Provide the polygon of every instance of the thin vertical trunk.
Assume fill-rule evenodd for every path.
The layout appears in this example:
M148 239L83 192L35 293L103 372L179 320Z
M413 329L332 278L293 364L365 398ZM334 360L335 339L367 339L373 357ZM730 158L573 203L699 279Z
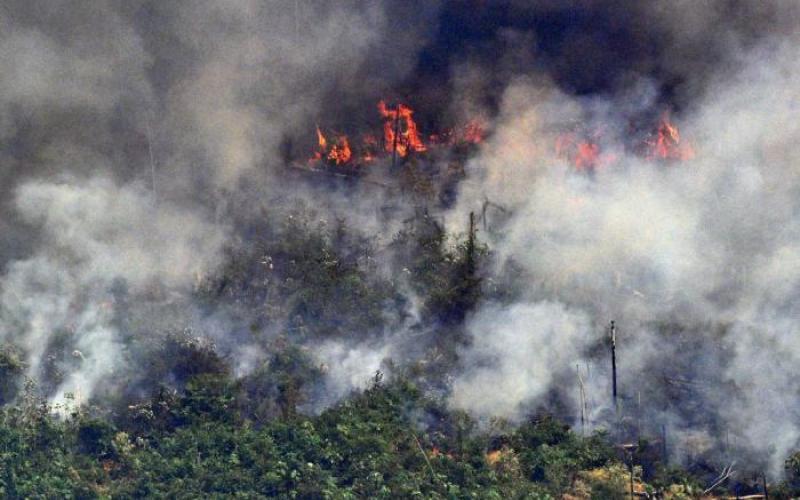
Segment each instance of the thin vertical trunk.
M587 414L586 399L585 387L580 371L579 365L576 363L576 369L579 383L580 393L581 415L581 424L582 436L585 437L586 433L585 431Z
M617 376L616 349L616 329L615 322L611 321L610 325L611 347L612 375L612 394L614 407L618 408Z
M392 167L393 171L396 167L397 161L397 149L399 137L400 119L400 104L398 103L395 107L396 114L395 119L393 140L392 153Z

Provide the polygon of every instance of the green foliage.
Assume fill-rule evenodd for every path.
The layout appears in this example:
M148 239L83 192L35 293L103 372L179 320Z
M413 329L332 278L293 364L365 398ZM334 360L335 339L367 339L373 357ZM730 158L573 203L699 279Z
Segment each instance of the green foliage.
M93 418L87 418L77 422L77 443L81 454L102 458L108 457L113 454L112 438L116 433L114 426L110 423L104 420Z
M315 365L305 351L296 346L281 341L279 345L273 345L270 350L273 354L264 364L238 381L239 391L239 405L245 417L262 423L279 416L288 417L294 415L298 407L310 398L312 389L322 376L321 369Z
M242 338L257 352L255 368L236 378L230 362L208 338L172 324L150 332L131 318L117 318L127 363L141 368L133 380L108 385L123 388L105 408L52 408L31 384L18 392L25 368L13 347L0 348L0 427L0 498L487 498L622 498L626 471L603 433L582 439L553 417L534 418L515 429L506 426L500 435L487 433L464 412L452 410L443 400L427 396L458 359L466 315L489 293L494 300L508 300L495 281L488 287L483 263L488 252L472 222L463 236L448 235L434 217L421 210L385 249L376 250L377 244L337 221L329 222L303 207L290 213L265 215L269 223L252 223L258 242L247 249L231 249L219 274L204 279L194 292L202 314L245 319L230 332L232 345ZM416 328L435 330L434 356L396 370L392 383L376 376L370 388L315 416L303 415L302 410L320 388L325 369L309 352L310 346L330 338L360 341L395 327L405 328L409 306L399 291L410 287L423 306ZM59 384L65 372L80 363L69 331L62 331L46 346L45 393ZM651 482L662 491L672 489L687 495L697 491L697 481L683 471L659 468ZM797 493L800 454L787 463L792 475L778 492ZM643 444L636 456L643 465L648 447ZM128 294L120 284L120 305Z
M408 228L398 233L393 243L398 267L402 268L408 275L410 284L416 293L424 298L424 312L428 321L450 325L462 322L467 313L476 305L481 296L482 278L480 274L482 262L488 252L487 248L479 243L473 227L463 238L451 239L437 221L426 212L416 215Z
M519 455L522 468L529 479L538 482L543 482L549 485L553 493L562 493L570 486L579 471L603 466L614 460L614 454L603 434L598 434L586 439L580 438L570 431L569 427L551 417L546 416L539 419L532 420L519 427L510 439L511 445Z
M771 496L775 498L796 498L800 496L800 451L791 454L786 460L784 466L786 473L786 479L771 492Z
M164 427L152 416L152 428L125 418L117 425L101 417L78 412L66 417L55 416L50 407L33 398L28 406L4 408L0 416L0 445L3 470L0 483L4 496L45 496L63 498L145 497L216 498L236 496L244 498L552 498L564 485L558 472L605 460L594 438L583 441L552 420L529 424L508 439L512 446L501 460L491 464L487 457L488 437L480 433L464 413L447 411L440 403L424 396L412 382L402 380L386 385L377 377L373 387L311 419L294 415L255 426L238 418L234 402L237 387L227 376L206 374L191 378L183 395L154 401L153 407L168 406L181 425ZM544 471L542 479L531 480L533 463ZM536 446L532 457L526 446Z
M387 311L402 309L402 298L390 281L377 272L373 242L347 228L343 221L328 222L312 211L301 207L286 214L280 214L275 224L258 226L258 242L244 250L231 250L226 263L218 274L207 279L198 290L198 295L212 307L238 307L255 314L256 327L273 324L290 334L294 340L313 338L365 336L380 331L387 322Z
M21 379L25 368L17 350L10 346L2 346L0 349L0 405L10 402L16 395L21 384Z

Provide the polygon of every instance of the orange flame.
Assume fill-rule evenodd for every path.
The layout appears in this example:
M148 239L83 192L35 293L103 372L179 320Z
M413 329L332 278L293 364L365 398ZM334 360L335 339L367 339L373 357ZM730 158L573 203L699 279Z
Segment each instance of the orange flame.
M645 141L648 148L646 155L648 159L681 160L688 160L694 158L695 154L693 147L685 142L682 142L678 128L669 121L668 113L665 113L662 117L657 130L655 138Z
M321 130L317 124L316 130L318 141L318 149L308 161L314 161L321 160L327 151L327 141Z
M579 169L592 169L597 165L600 155L599 146L596 144L585 142L578 145L574 161L575 166Z
M445 457L449 459L453 459L454 457L452 453L446 452L442 452L437 446L433 446L428 455L432 458L436 458Z
M565 159L571 163L577 170L592 170L603 167L611 163L615 160L615 156L611 154L603 154L598 144L589 139L579 139L575 133L565 133L557 136L555 145L556 155L560 158Z
M349 161L352 157L352 152L347 135L338 136L337 141L328 149L328 141L318 125L317 124L316 129L318 148L309 161L319 161L325 159L332 161L338 166Z
M338 165L348 162L352 158L352 153L347 136L343 135L338 138L337 143L332 146L327 158L332 161L333 161Z
M317 124L316 129L316 130L318 138L318 144L321 151L325 151L327 148L327 142L318 125Z
M316 126L317 147L309 162L328 161L340 165L350 162L370 163L382 155L396 153L403 158L411 152L425 152L429 148L422 140L418 126L413 119L413 109L403 104L390 109L382 99L378 104L378 111L384 119L383 128L383 147L374 134L364 134L353 151L347 135L338 135L335 142L328 140L319 125ZM430 136L429 141L430 146L453 146L459 143L470 144L478 144L484 140L485 132L482 120L473 119L455 129L446 130Z
M383 125L384 131L384 147L386 151L391 153L396 150L397 154L403 157L407 155L409 151L421 152L427 150L419 135L418 128L412 117L414 111L409 107L399 103L395 109L389 109L382 99L378 104L378 110L382 117L387 118ZM405 126L400 128L401 119ZM397 130L397 137L394 136Z

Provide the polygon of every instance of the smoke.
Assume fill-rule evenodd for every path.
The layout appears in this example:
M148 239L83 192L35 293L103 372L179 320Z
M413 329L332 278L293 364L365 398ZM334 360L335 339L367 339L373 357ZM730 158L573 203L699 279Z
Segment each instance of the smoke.
M326 374L325 389L326 397L316 403L319 409L339 400L353 391L367 388L372 383L379 372L386 369L385 362L390 356L393 347L388 343L362 344L350 347L336 341L323 343L316 351L314 356L323 361L322 365Z
M557 376L573 369L574 362L592 339L589 319L584 313L571 311L562 304L546 302L531 304L517 304L507 307L494 305L483 308L469 324L471 344L462 353L461 362L470 369L453 383L451 399L452 404L465 409L478 416L486 418L500 416L520 420L531 408L525 406L544 397Z
M98 0L90 3L66 0L55 2L6 2L0 12L0 192L0 228L6 237L0 247L0 339L22 345L31 378L42 381L42 389L57 402L69 391L87 400L100 388L109 389L138 368L130 366L120 338L190 327L223 340L222 313L205 318L191 295L194 286L221 264L224 250L247 242L242 226L260 216L267 201L285 195L283 144L322 116L369 88L386 88L409 71L437 11L436 2L421 2L417 9L402 3L403 18L394 18L399 2L364 5L359 2L279 1L193 2L191 6L150 1ZM248 372L259 352L228 341L222 346L240 361L235 373ZM236 332L247 320L228 318L227 328ZM298 187L297 198L317 196ZM327 201L333 205L343 201L333 192ZM332 106L326 99L347 90Z
M680 429L704 429L719 445L726 433L736 436L742 453L750 453L753 461L768 461L771 471L778 472L786 455L797 446L798 383L790 368L800 354L795 316L798 310L798 211L797 142L800 132L797 119L799 71L796 33L782 33L779 27L743 52L750 35L710 29L722 19L715 8L687 24L681 21L688 13L680 11L660 21L677 32L670 50L689 46L714 34L726 52L724 62L696 67L698 61L671 60L670 65L697 72L691 106L676 117L683 138L694 142L697 157L674 165L647 159L630 148L630 121L643 110L651 110L659 92L647 80L613 96L573 97L543 77L515 78L504 92L492 139L468 167L473 183L463 183L458 206L449 217L456 223L483 198L504 204L513 214L507 222L484 235L496 252L496 267L521 266L534 280L524 301L510 309L538 308L541 300L558 301L599 324L616 318L621 330L619 345L623 397L631 415L639 410L653 429L662 421ZM470 365L455 379L452 404L486 413L490 407L509 417L519 417L519 409L545 403L547 388L565 382L556 375L577 363L589 365L605 359L574 347L575 325L566 324L560 336L551 325L564 323L561 309L538 321L517 321L492 304L477 312L471 327L484 329L466 353L466 359L498 352L489 368ZM586 175L552 152L557 135L577 119L602 132L601 147L616 158L612 166ZM674 376L683 377L700 388L665 398L669 384L662 381ZM609 394L607 369L594 371L587 391L596 394ZM560 365L545 374L525 373L540 362L538 353ZM574 376L560 392L574 394L578 383ZM646 409L636 410L636 397L645 398ZM797 20L796 8L781 12ZM602 341L603 329L596 329L594 341ZM599 402L611 409L610 397Z
M265 208L305 199L332 220L340 216L386 243L401 224L402 216L375 215L388 204L403 214L410 204L368 186L347 190L292 181L282 167L304 149L315 123L348 131L374 118L378 98L413 98L421 124L444 115L493 115L491 138L467 165L454 207L442 214L453 233L486 199L504 206L506 220L488 221L480 237L490 244L495 276L515 275L521 296L484 304L470 316L450 390L451 403L482 417L496 415L516 419L553 401L556 391L576 416L574 365L585 371L592 420L607 423L609 375L596 346L604 344L602 325L613 318L619 323L620 389L628 410L643 396L639 418L677 430L738 436L744 450L776 467L799 438L797 382L791 370L800 355L795 317L800 303L799 151L800 70L797 43L798 7L787 2L626 2L574 1L324 2L316 0L167 3L154 1L10 1L0 9L0 226L0 339L23 347L30 377L52 381L46 392L57 401L73 391L88 399L134 372L122 339L143 332L190 327L213 338L233 359L237 376L249 373L264 359L263 346L241 341L252 324L239 309L207 315L191 294L196 284L217 271L227 250L248 247ZM419 351L440 341L435 324L411 333L418 314L392 310L415 317L370 340L332 339L314 348L314 358L328 365L325 404L365 385L388 357L412 363L425 356ZM695 158L676 165L651 160L635 149L654 120L666 110L696 151ZM579 122L594 131L610 165L587 175L553 153L556 136ZM280 329L277 323L260 327L268 337Z
M102 378L122 368L118 332L112 320L115 307L113 290L121 281L135 295L145 294L153 285L175 290L189 290L197 273L214 266L219 258L226 236L224 228L209 223L199 210L195 212L163 203L154 207L151 193L137 183L121 186L106 178L94 177L88 180L50 181L31 181L19 187L14 206L24 221L40 229L42 245L30 257L12 262L3 278L0 305L3 334L20 343L29 354L29 377L39 379L46 351L61 339L68 338L75 349L72 355L74 366L62 368L67 371L57 393L80 391L87 399Z

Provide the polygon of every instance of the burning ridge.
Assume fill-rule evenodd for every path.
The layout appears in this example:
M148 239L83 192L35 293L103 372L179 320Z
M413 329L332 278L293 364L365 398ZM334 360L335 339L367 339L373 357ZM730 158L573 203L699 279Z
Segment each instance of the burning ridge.
M428 152L431 148L436 149L450 147L476 145L482 142L486 135L485 125L482 120L474 118L459 126L435 132L425 137L413 117L414 111L410 106L399 102L390 106L383 99L376 105L382 124L380 135L369 132L361 134L353 147L348 135L331 131L326 134L318 124L316 128L317 142L316 149L308 160L311 164L322 162L332 166L351 167L361 167L372 163L378 159L392 157L394 162L398 158L405 158L409 156Z
M414 118L414 109L401 102L391 106L381 99L376 107L382 120L381 134L366 132L359 135L358 141L352 142L347 134L334 131L323 132L320 126L316 126L317 148L308 159L308 163L317 164L321 163L334 167L361 168L383 158L391 157L393 162L411 155L424 154L432 149L440 149L481 144L487 136L487 125L485 120L473 118L458 126L424 135ZM558 134L553 145L555 156L566 161L580 171L591 171L612 166L620 158L614 151L615 147L603 127L591 128L580 124ZM668 112L664 112L654 126L644 138L624 146L647 160L671 163L694 159L695 149L691 142L681 137L678 126L671 120Z

